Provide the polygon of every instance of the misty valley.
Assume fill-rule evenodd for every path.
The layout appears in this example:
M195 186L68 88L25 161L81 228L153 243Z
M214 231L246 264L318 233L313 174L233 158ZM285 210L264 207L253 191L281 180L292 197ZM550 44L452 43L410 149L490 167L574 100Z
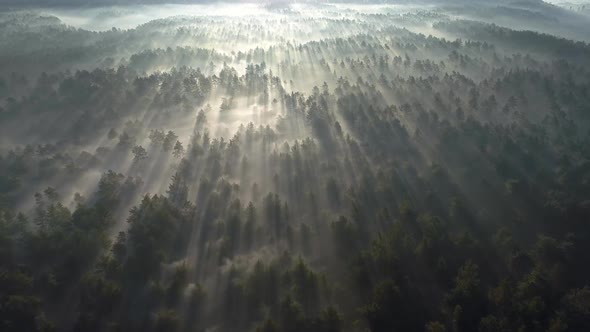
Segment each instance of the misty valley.
M590 43L590 1L501 0L496 2L451 0L363 2L222 2L160 1L0 0L0 331L7 332L140 332L350 332L545 332L590 331Z

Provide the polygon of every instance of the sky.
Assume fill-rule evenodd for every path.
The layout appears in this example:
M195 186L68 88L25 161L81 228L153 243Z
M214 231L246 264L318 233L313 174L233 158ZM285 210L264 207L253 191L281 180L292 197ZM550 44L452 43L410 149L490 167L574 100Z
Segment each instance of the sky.
M0 4L8 4L12 5L25 4L48 5L52 4L67 5L96 5L102 3L126 5L129 4L165 3L194 3L223 2L257 2L261 3L276 2L290 2L290 0L268 0L264 1L248 0L227 0L223 1L207 0L0 0ZM576 4L590 3L590 0L544 0L545 2L557 4L567 3ZM401 3L426 2L429 0L419 0L414 1L410 0L385 0L388 2L393 3L397 2ZM436 2L453 1L451 0L430 0ZM336 2L347 2L344 0L336 0ZM349 2L364 2L351 0ZM509 0L500 0L503 1L511 1ZM297 2L296 0L292 2Z
M222 2L250 2L257 3L280 2L299 2L296 0L267 0L263 1L249 0L224 0L220 1L212 0L0 0L0 4L20 5L24 4L47 5L55 4L62 5L74 5L78 6L83 5L96 5L102 3L125 5L129 4L166 3L186 3L190 4L199 3ZM382 1L378 0L367 0L370 2L408 3L431 2L455 2L458 0L386 0ZM561 2L580 3L589 2L590 0L546 0L546 2L557 3ZM364 2L366 1L344 0L327 0L317 2ZM511 1L509 0L494 0L497 1ZM532 1L539 1L537 0L529 0Z

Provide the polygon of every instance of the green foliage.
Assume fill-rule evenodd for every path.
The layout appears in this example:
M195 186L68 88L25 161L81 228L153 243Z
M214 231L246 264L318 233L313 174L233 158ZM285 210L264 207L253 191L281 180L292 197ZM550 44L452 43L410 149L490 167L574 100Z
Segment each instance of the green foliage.
M293 8L268 6L265 17L181 17L160 19L130 29L95 32L65 26L56 18L25 12L0 13L0 320L0 331L375 331L483 331L590 331L589 249L590 184L589 45L531 31L518 31L477 22L477 16L517 18L520 26L564 23L561 11L540 2L527 1L516 4L472 5L466 9L412 10L403 16L385 5L366 13L356 7L321 6L291 15ZM432 29L439 34L461 37L453 41L412 32ZM188 46L191 42L219 46L222 51ZM564 34L577 22L557 29ZM467 15L473 21L453 20Z
M155 317L155 331L160 332L172 332L177 330L179 326L180 322L178 315L175 311L171 310L166 310L157 313Z

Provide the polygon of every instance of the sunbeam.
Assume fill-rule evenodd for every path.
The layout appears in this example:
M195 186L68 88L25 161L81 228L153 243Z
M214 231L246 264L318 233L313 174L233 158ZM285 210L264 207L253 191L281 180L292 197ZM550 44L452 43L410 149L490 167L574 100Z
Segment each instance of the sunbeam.
M589 247L590 144L590 5L583 1L504 0L491 3L480 0L336 1L230 1L226 2L138 0L0 0L0 331L183 331L329 332L450 331L590 331L590 270L586 264Z

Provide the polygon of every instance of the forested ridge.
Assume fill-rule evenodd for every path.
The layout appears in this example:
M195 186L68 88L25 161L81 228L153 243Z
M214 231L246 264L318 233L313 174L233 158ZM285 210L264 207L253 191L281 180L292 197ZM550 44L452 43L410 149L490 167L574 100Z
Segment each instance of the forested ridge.
M590 112L590 44L546 33L514 29L451 16L445 11L421 10L404 13L367 13L360 7L317 6L314 17L292 9L268 7L269 16L183 16L151 21L134 28L95 32L65 25L57 18L33 12L0 13L0 147L0 331L294 331L558 332L590 330Z

